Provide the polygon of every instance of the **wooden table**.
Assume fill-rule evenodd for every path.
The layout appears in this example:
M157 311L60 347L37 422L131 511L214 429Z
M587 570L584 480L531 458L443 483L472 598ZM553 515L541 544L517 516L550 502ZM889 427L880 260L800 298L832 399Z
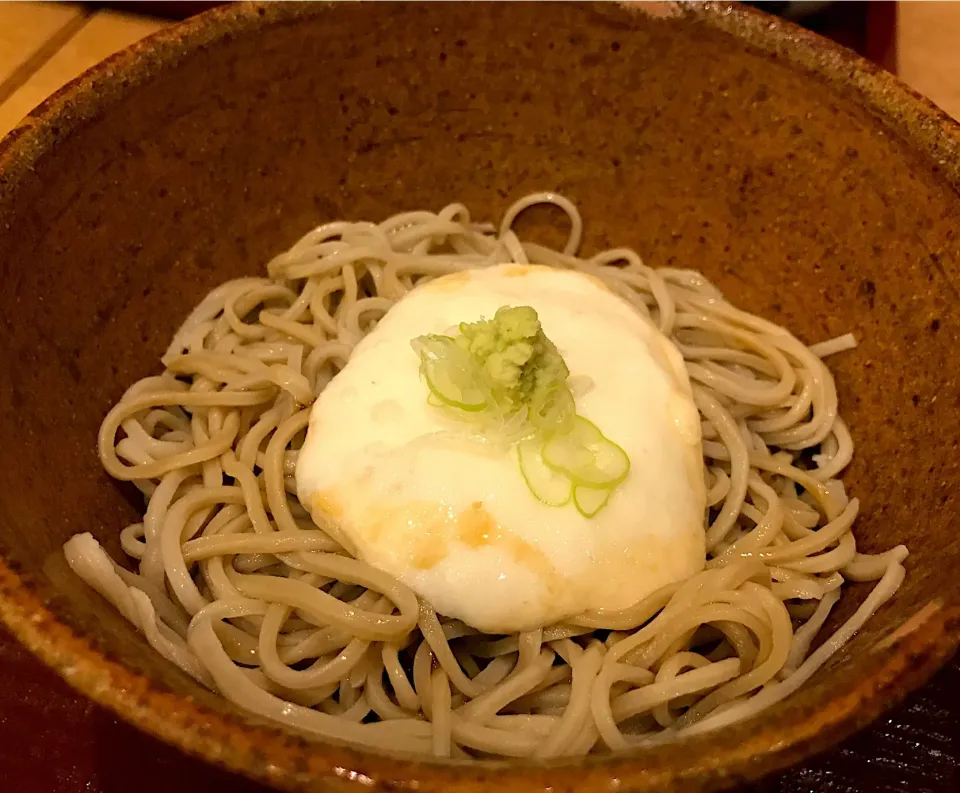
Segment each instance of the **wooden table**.
M0 630L0 791L15 793L151 793L266 793L266 789L189 758L136 730L78 695ZM872 727L823 756L750 789L756 793L958 793L960 783L960 658L928 685ZM160 20L111 12L92 13L80 5L36 3L0 4L0 137L14 127L26 113L74 76L118 50L167 24ZM960 118L960 4L912 3L901 5L898 30L899 72L905 80Z

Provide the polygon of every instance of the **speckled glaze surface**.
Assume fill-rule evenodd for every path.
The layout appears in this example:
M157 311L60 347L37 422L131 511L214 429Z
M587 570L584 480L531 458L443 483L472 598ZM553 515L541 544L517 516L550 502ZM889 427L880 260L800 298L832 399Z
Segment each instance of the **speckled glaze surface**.
M960 212L957 125L884 73L791 25L723 4L676 6L297 4L224 8L173 28L98 66L52 98L0 145L0 536L0 617L24 643L76 687L144 729L194 754L290 790L551 791L708 791L756 777L837 742L921 683L954 651L960 634L959 541L956 488L960 477L960 385L958 276ZM253 272L313 224L336 217L377 218L402 209L463 200L478 216L495 217L512 199L534 189L559 189L585 211L590 249L615 243L634 246L650 264L700 268L736 302L788 326L808 342L853 330L862 346L835 361L842 407L859 448L846 487L865 502L856 535L866 550L909 544L908 577L899 595L809 685L775 711L740 727L641 753L555 763L425 763L304 741L247 718L153 656L128 624L71 578L58 551L74 531L90 530L118 554L118 530L136 511L136 498L100 473L94 440L101 417L130 382L153 371L172 331L202 294L223 279ZM864 590L852 588L837 619L853 611Z

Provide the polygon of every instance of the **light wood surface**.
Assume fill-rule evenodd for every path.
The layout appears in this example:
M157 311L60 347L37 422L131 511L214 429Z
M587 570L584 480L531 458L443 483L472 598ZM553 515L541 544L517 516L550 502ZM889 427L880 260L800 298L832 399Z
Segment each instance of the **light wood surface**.
M167 22L146 17L112 12L88 13L79 6L44 3L2 3L0 7L0 137L10 131L33 109L66 83L92 66L120 50L163 27Z
M44 44L71 28L70 24L83 16L81 9L76 5L44 3L9 3L0 7L0 85L2 85L33 58L42 52Z
M898 71L902 79L922 94L931 99L953 117L960 118L960 2L913 2L900 2L898 10Z

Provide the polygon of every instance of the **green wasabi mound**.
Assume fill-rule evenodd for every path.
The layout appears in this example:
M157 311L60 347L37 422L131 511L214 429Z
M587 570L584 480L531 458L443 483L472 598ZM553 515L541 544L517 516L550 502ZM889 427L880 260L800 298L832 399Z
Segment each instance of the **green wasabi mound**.
M567 381L571 373L555 345L545 336L537 312L530 306L500 307L492 319L460 324L453 335L427 335L414 338L411 343L421 362L420 372L429 390L428 402L492 440L516 445L521 475L534 496L546 504L559 507L571 502L585 517L593 517L606 506L614 489L628 476L630 460L622 448L607 438L594 424L576 413L575 400Z

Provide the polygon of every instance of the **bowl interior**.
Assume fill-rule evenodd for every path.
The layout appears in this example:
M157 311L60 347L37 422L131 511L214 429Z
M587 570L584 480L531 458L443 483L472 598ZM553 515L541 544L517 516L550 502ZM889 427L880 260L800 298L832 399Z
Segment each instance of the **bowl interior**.
M853 95L730 34L699 14L661 20L636 9L558 4L371 6L339 3L336 8L233 10L119 58L58 100L47 122L8 144L8 181L0 174L0 371L0 547L62 622L126 666L218 710L231 710L152 653L127 623L71 577L58 551L72 533L90 530L120 559L118 530L138 515L138 498L102 474L95 449L99 421L128 385L153 371L174 329L204 293L226 278L261 273L267 260L319 222L338 218L379 219L401 210L464 202L476 218L495 220L511 201L532 190L557 190L578 203L587 221L586 249L631 245L649 264L701 269L736 304L782 324L810 343L852 331L861 344L831 362L857 451L844 482L863 504L856 531L859 548L875 552L905 542L911 550L907 579L898 596L806 688L760 725L775 735L862 680L877 642L932 600L955 603L960 544L955 528L960 428L960 359L956 355L960 200L950 178ZM853 586L833 619L849 616L866 589ZM549 219L545 214L524 220L536 236Z

